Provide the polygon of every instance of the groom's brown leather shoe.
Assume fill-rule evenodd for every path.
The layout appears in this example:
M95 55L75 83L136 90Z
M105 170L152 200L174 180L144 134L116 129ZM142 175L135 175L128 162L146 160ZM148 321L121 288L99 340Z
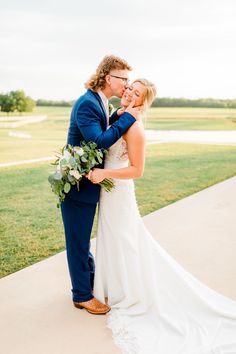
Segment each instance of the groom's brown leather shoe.
M74 302L74 306L77 308L82 309L86 309L89 313L98 315L101 314L105 314L110 311L111 308L107 305L100 302L95 298L85 302Z

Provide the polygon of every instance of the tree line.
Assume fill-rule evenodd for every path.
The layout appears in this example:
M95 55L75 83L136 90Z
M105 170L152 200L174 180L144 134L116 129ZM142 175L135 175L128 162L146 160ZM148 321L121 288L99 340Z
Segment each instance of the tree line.
M232 100L226 99L214 99L210 98L198 99L174 98L165 97L161 98L156 98L152 104L152 107L188 107L223 108L236 108L236 99ZM63 100L59 101L45 100L41 99L36 101L36 106L50 106L69 107L73 106L75 101L65 101ZM120 106L120 98L113 97L110 101L113 105L116 108Z
M37 99L39 100L36 100L36 105L39 106L49 106L66 107L72 107L75 102L75 100L68 101L62 100L57 101L41 99Z
M51 100L39 99L35 101L28 96L26 96L23 90L19 90L15 91L11 91L5 94L0 94L0 110L4 112L31 112L35 106L49 106L68 107L72 107L75 101L71 100L71 101L62 100L58 101ZM219 108L236 108L236 99L211 99L213 98L195 99L179 98L161 97L154 100L152 107L186 107ZM113 97L110 101L116 108L120 106L120 99Z
M236 108L236 99L221 99L203 98L196 99L176 98L156 98L153 103L151 107L187 107L218 108Z

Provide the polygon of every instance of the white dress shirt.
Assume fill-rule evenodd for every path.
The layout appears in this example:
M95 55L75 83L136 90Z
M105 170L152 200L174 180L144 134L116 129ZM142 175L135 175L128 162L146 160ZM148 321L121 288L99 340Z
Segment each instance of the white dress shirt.
M101 98L106 114L107 118L107 126L109 126L109 112L108 99L105 95L101 90L98 90L97 92Z

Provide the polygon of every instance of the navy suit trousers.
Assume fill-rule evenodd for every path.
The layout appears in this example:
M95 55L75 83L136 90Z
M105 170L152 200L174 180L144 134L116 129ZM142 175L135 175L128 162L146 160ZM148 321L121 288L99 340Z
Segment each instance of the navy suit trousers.
M65 233L68 265L72 284L73 301L80 302L88 301L93 298L92 292L93 288L95 266L93 257L90 251L90 238L94 217L96 210L96 203L88 203L72 199L69 192L61 206L61 209Z

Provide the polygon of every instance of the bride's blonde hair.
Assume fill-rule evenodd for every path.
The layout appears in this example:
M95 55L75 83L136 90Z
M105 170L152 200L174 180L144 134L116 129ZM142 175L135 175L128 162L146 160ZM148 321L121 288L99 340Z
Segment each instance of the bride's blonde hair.
M138 79L137 79L132 83L138 82L145 86L146 90L144 98L143 107L143 111L145 112L151 105L156 96L156 88L154 84L150 81L146 79L140 78Z

